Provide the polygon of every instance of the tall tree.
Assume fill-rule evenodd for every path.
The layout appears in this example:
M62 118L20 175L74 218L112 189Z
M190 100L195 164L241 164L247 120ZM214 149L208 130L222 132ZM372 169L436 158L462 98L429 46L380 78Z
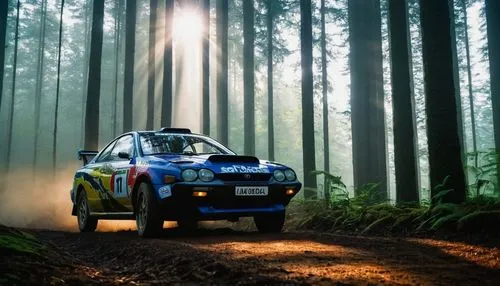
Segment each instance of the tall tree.
M383 200L387 199L387 182L385 132L384 97L383 88L382 49L381 26L380 0L348 0L349 25L351 96L353 161L354 175L354 185L356 190L367 183L377 183L379 190L378 199Z
M8 6L8 1L0 1L0 109L1 109L3 89L4 67L5 57L6 35L7 26Z
M59 106L60 88L60 81L61 59L62 38L63 24L63 20L64 8L65 0L61 1L60 15L60 19L58 43L58 54L57 65L56 88L55 109L54 124L53 137L52 162L52 166L53 174L55 175L57 155L57 145L58 123Z
M328 79L327 64L326 36L326 30L325 15L326 11L325 4L325 0L321 0L321 6L320 10L321 18L321 49L322 89L323 116L323 134L324 156L324 171L329 173L330 171L329 139L328 108ZM325 175L325 193L324 193L326 202L329 202L330 193L327 182L327 178Z
M419 198L418 169L416 149L417 151L417 138L416 134L414 102L412 75L410 38L408 20L408 7L407 0L389 0L388 4L388 17L390 40L391 71L394 135L395 168L396 182L396 199L398 203L403 202L418 202Z
M147 109L147 114L146 129L151 130L154 128L154 110L155 88L156 66L155 60L156 46L156 32L157 14L158 0L150 0L150 6L149 29L149 40L148 63L148 86Z
M36 168L37 164L38 154L38 142L40 131L39 132L40 118L41 100L43 87L44 69L44 64L45 38L46 24L47 0L42 0L40 11L40 20L39 41L39 45L37 59L37 72L36 76L35 99L35 125L34 144L33 167L33 175L35 175Z
M7 161L7 172L10 170L11 160L12 138L13 120L15 102L15 90L16 84L17 66L18 50L19 28L19 23L20 7L21 5L20 0L18 0L16 8L17 9L15 29L14 48L13 70L11 90L11 94L9 110L7 138L8 142L7 153L8 158Z
M102 47L103 37L104 1L93 1L93 15L92 20L91 43L89 66L88 90L86 107L85 126L85 148L91 150L98 150L99 128L99 112L100 96L101 74Z
M216 40L218 49L217 56L217 82L216 86L217 92L217 135L219 140L222 144L227 145L229 140L228 139L228 1L224 0L217 0L216 5Z
M495 147L497 154L500 152L500 34L499 30L500 24L500 1L494 0L485 0L485 5L487 28L488 50L490 73L490 78L491 98L493 110L494 135L495 139ZM500 164L497 168L497 189L500 184Z
M267 14L266 20L267 32L267 48L268 52L267 57L267 85L268 107L268 159L272 161L276 160L275 159L274 148L274 120L273 87L273 23L274 17L273 4L274 0L266 0Z
M450 12L451 47L452 51L453 67L453 73L455 92L457 115L457 120L459 136L459 141L461 145L462 153L462 161L466 162L467 158L466 145L466 141L463 122L463 118L460 82L459 67L459 63L457 47L456 27L455 22L455 18L454 0L448 0Z
M123 132L132 131L132 124L133 114L132 110L133 102L134 68L135 44L135 34L137 10L136 0L126 0L126 8L125 53L124 82L123 107Z
M202 133L209 136L210 130L210 81L209 74L210 68L209 64L210 48L210 0L203 0L202 7L202 27L203 31L202 42L203 57L202 62L202 104Z
M165 16L164 56L164 66L163 89L162 104L161 125L167 127L171 126L172 120L172 67L173 63L172 42L173 20L173 16L174 0L166 0L165 5Z
M117 111L118 83L119 69L120 65L121 43L121 36L120 38L121 30L123 0L115 0L114 5L115 5L114 26L114 68L113 91L113 102L111 106L112 110L112 128L113 136L117 136L117 121L116 117Z
M243 3L243 35L244 39L243 48L243 73L244 95L244 152L248 155L255 155L255 130L254 89L255 83L254 76L255 72L254 67L254 37L255 39L254 30L254 0L245 0Z
M89 26L90 8L89 2L85 1L83 5L85 11L84 26L85 24L84 31L84 54L83 73L82 85L83 83L82 90L82 110L81 131L82 129L81 145L84 145L85 139L85 112L82 111L86 109L86 99L88 91L87 92L88 84L88 76L90 55L90 42L89 37L90 39L91 22Z
M472 75L471 64L470 49L468 31L468 16L467 9L466 0L460 0L461 8L464 14L464 36L466 56L467 80L468 89L469 101L471 116L472 141L472 146L474 154L475 159L474 160L474 166L477 167L478 165L478 161L476 131L475 114L474 97L472 85Z
M447 0L421 0L420 16L422 31L422 46L424 70L424 80L426 102L427 128L431 187L431 196L435 196L441 190L453 190L443 197L444 201L457 203L465 200L466 194L464 170L462 166L460 145L458 135L458 130L456 104L453 76L453 69L451 43L450 14Z
M313 62L312 49L312 21L311 0L300 0L301 24L301 30L300 34L301 44L301 48L302 92L302 130L303 152L304 184L304 198L311 199L316 197L316 176L311 172L315 170L315 152L314 129L313 84L313 75L312 66Z

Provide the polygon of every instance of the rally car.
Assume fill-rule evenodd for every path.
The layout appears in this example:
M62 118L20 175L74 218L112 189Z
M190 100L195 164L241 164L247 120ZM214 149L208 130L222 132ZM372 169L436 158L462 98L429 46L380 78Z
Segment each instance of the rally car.
M90 151L78 151L79 155L85 165L75 173L71 197L73 204L72 215L76 216L80 232L90 232L95 230L99 219L135 219L139 236L150 237L157 235L162 229L164 221L176 221L180 229L190 230L196 228L199 220L223 220L236 221L241 217L252 217L259 232L280 232L285 221L285 208L293 196L299 192L301 185L292 169L279 163L260 160L252 156L240 156L210 137L192 133L189 129L163 128L158 131L141 131L125 133L109 143L100 152Z

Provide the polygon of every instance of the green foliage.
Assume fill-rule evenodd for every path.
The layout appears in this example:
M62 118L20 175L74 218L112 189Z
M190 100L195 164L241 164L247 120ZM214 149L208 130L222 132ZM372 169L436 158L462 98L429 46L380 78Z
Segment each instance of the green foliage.
M482 194L492 195L494 194L498 195L500 192L498 186L497 170L500 166L500 154L493 149L483 151L471 152L467 154L468 158L466 168L468 171L470 177L469 188L469 195L473 195L478 196Z
M26 255L41 256L41 254L45 249L43 245L32 235L24 232L0 226L0 252L1 252L7 255Z
M440 190L432 199L433 204L426 203L418 204L408 204L394 205L388 202L381 202L376 200L379 191L376 184L367 185L356 191L358 196L350 199L347 189L339 177L317 170L316 175L324 175L332 184L327 189L333 192L329 204L319 200L294 200L288 210L287 229L310 229L333 232L338 231L365 234L371 233L378 234L394 233L399 234L431 234L437 232L454 232L458 231L499 233L498 225L500 224L500 198L482 195L471 198L462 204L446 203L441 200L451 191L444 188L446 180L436 188ZM337 196L335 192L338 192L344 196Z

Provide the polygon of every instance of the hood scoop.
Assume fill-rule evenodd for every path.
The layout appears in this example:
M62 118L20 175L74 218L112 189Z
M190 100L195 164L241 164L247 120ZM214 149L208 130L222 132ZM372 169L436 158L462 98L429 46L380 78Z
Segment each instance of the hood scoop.
M189 164L194 163L194 161L188 160L172 160L169 162L176 164Z
M260 162L258 158L251 156L228 155L227 155L211 155L207 160L213 163L223 163L221 162L228 163L254 163L258 164Z

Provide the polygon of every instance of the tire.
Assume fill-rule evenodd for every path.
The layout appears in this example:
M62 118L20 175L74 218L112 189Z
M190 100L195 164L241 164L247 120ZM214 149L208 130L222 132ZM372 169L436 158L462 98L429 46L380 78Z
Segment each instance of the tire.
M194 232L198 227L198 222L197 220L189 219L184 219L182 220L178 220L177 223L179 230L181 230L183 232Z
M280 211L280 212L258 215L254 216L254 222L259 232L264 233L280 233L283 227L285 219L285 211Z
M157 201L152 187L150 184L144 182L139 185L137 198L135 214L136 214L136 223L139 236L144 237L156 237L160 234L163 229L163 220L161 216L160 209Z
M76 205L77 213L77 219L80 232L94 232L96 228L98 223L98 219L94 217L90 216L90 213L88 205L88 201L87 196L85 191L80 191L77 200L77 207Z

